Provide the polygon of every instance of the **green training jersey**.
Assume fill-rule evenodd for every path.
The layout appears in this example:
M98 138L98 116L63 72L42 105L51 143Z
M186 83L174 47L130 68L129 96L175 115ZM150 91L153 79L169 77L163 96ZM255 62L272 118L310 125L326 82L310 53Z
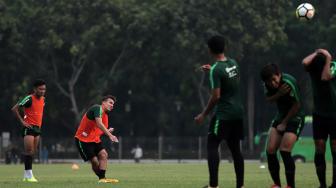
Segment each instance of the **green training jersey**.
M90 120L95 120L95 118L100 117L98 118L102 118L103 111L101 105L96 105L98 104L91 106L88 110L86 114L87 118Z
M21 100L18 102L18 105L22 107L29 108L32 104L32 97L33 96L30 95L26 96Z
M282 73L280 84L279 88L276 89L268 87L265 85L266 92L266 96L270 97L271 96L272 96L278 92L278 90L282 84L286 84L290 87L290 91L286 94L278 98L276 102L278 111L274 119L276 121L277 121L281 122L287 115L294 103L299 102L301 105L301 98L299 91L299 90L296 79L292 76L288 74ZM297 114L293 117L288 120L290 121L301 121L304 115L304 111L302 105L300 107L300 108Z
M309 72L312 86L314 103L314 108L313 112L318 115L322 116L331 117L336 117L336 62L332 60L331 65L331 73L333 77L331 80L327 81L322 81L321 78L321 73Z
M220 98L218 102L215 107L215 114L217 119L223 120L242 119L243 113L243 108L241 96L239 86L240 88L240 76L238 64L232 59L228 59L225 61L218 61L211 67L210 74L210 81L211 89L215 89L220 88Z

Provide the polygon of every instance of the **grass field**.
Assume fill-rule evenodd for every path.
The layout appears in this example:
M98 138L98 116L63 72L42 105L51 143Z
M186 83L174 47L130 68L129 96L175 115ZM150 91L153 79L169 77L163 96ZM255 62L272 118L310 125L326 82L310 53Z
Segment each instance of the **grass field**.
M104 187L127 188L199 188L207 184L208 180L208 175L206 163L197 163L195 164L109 164L109 168L107 172L107 177L120 179L120 183L116 184L97 184L97 179L91 171L89 164L80 164L80 169L75 171L71 169L71 164L62 164L34 165L34 174L40 183L30 183L28 187L26 183L21 182L23 171L23 165L0 165L0 187L3 188L29 187L50 188L62 187L67 188L83 188ZM246 163L245 170L245 188L268 188L271 183L267 168L261 169L259 163ZM306 187L311 188L318 187L318 184L313 163L297 164L297 169L296 184L298 188ZM222 163L220 169L219 184L221 188L235 188L235 177L232 163ZM281 166L281 174L283 186L285 185L284 173L283 166ZM330 164L328 164L328 170L327 175L330 183L331 177Z

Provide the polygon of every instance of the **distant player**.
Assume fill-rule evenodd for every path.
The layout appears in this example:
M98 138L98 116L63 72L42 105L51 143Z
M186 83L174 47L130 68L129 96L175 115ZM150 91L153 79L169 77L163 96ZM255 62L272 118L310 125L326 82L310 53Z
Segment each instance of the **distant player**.
M215 113L210 123L208 135L207 151L208 153L208 165L210 177L209 185L205 187L214 188L218 187L218 180L219 154L218 149L222 140L225 140L232 154L233 158L237 182L236 183L237 188L243 187L244 183L244 160L240 150L240 141L243 137L243 110L239 87L240 77L238 64L232 59L227 58L224 53L225 45L224 37L219 36L214 36L208 40L208 46L210 54L214 57L215 62L212 66L206 65L202 66L203 71L211 68L210 71L211 96L205 109L200 114L195 117L195 121L200 124L203 122L205 117L215 108Z
M75 135L75 142L81 156L84 161L91 161L92 169L99 179L98 183L115 183L120 182L116 179L109 179L105 178L105 174L107 167L108 158L108 154L103 145L100 138L102 134L107 135L112 142L119 142L116 136L112 135L113 128L108 128L108 112L112 111L114 105L116 101L115 97L111 95L108 95L103 97L101 105L94 105L88 109L88 110L83 116L78 129Z
M13 106L12 110L22 126L22 134L24 141L24 162L25 168L23 181L28 182L39 182L34 176L32 170L33 155L36 153L38 147L41 131L43 113L45 102L44 96L46 91L46 85L45 81L41 80L36 80L33 84L33 93L23 98L23 99ZM24 112L24 116L22 117L19 111L22 108Z
M314 105L313 114L313 135L315 142L315 156L314 160L317 174L320 184L320 188L326 188L326 163L325 158L326 142L330 137L330 143L333 162L333 169L332 184L329 188L336 188L336 78L335 80L336 72L336 62L332 60L330 53L324 49L319 49L314 52L303 59L303 64L311 79L313 94Z
M301 104L301 100L298 87L295 78L288 74L282 73L276 64L269 64L264 66L260 73L262 81L265 83L266 101L276 103L278 111L272 122L269 134L267 146L267 150L268 168L274 183L271 188L281 188L281 184L279 174L280 168L277 156L278 148L284 163L287 183L287 188L295 188L295 164L291 155L291 151L303 128L304 124L304 112Z

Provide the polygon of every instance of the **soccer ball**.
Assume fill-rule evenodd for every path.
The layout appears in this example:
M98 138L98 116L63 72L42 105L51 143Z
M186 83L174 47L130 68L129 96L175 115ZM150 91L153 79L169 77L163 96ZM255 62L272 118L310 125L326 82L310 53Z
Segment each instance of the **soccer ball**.
M299 5L296 10L296 14L297 18L301 19L308 20L312 19L314 17L315 11L314 7L309 3L303 3Z

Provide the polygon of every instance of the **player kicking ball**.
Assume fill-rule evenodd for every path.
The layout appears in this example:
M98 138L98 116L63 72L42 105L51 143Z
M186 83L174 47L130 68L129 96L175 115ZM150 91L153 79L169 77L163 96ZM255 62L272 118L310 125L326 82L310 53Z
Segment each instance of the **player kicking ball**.
M277 150L279 150L284 163L287 183L287 188L295 188L295 164L291 155L291 151L303 128L304 122L304 112L302 106L298 87L295 78L288 74L282 73L276 64L269 64L264 66L260 73L262 80L265 84L266 101L277 103L278 112L272 122L267 143L267 158L269 171L274 183L270 188L281 188L280 178L279 174L280 168L277 156Z
M111 95L108 95L103 97L101 105L94 105L88 109L88 110L84 115L76 132L75 137L75 142L81 156L84 161L91 161L92 169L99 179L98 183L117 183L120 181L116 179L109 179L105 177L105 173L107 168L108 154L103 145L101 141L100 136L103 134L107 135L112 142L119 142L116 136L112 135L113 128L108 128L108 112L112 111L114 105L116 101L115 97Z

